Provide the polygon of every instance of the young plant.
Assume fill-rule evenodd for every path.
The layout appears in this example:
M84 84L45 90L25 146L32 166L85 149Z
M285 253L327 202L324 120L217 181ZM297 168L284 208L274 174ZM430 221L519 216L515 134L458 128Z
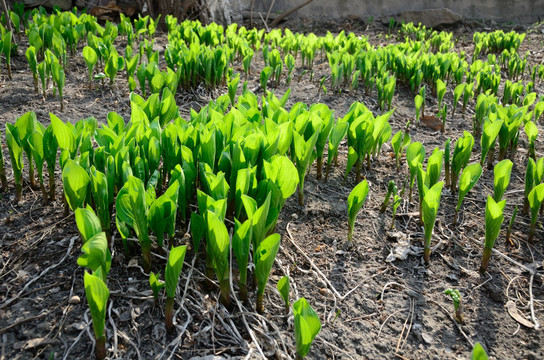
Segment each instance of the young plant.
M518 210L518 206L516 205L512 214L512 216L508 225L507 232L505 237L506 241L513 245L513 243L511 240L511 234L513 226L513 225L515 222Z
M506 203L505 199L497 203L490 195L487 198L485 214L485 242L481 264L480 268L480 272L485 273L487 269L492 253L492 249L500 231L504 218L503 211Z
M93 48L89 46L85 46L83 49L82 53L86 64L88 69L89 79L89 90L93 89L92 88L93 71L96 64L98 60L98 58L97 54Z
M290 283L289 278L288 276L283 276L278 282L277 284L277 288L284 302L285 306L286 314L288 314L289 313L290 303L289 295L290 291Z
M96 344L95 351L96 359L100 360L105 358L107 353L106 350L105 321L107 303L109 296L109 291L106 285L100 276L92 275L85 271L84 278L84 284L86 297L91 313Z
M456 224L459 210L466 195L475 185L479 179L482 173L482 166L478 163L474 163L465 167L460 177L459 184L459 190L457 206L456 207L453 222L454 226Z
M338 149L341 142L346 136L349 128L349 122L338 122L332 129L329 138L329 144L327 158L327 166L325 174L325 182L328 178L328 177L332 163L334 162L336 158L338 153Z
M257 312L262 313L264 312L264 306L263 302L266 285L276 256L281 242L281 238L279 234L272 234L263 240L258 246L255 252L255 276L257 280L257 293L256 308Z
M59 62L54 62L51 67L53 80L55 83L59 92L60 105L60 111L62 112L64 111L63 98L63 91L65 83L65 74L64 70L62 66Z
M167 331L172 331L173 327L173 311L175 300L174 300L186 252L186 247L184 244L183 246L173 247L169 254L165 272L165 287L167 299L166 298L165 317L165 322Z
M493 154L497 137L501 128L503 124L503 120L497 119L493 121L486 120L483 125L483 130L480 143L481 145L481 152L480 165L483 167L486 158L489 153L489 163L492 164L493 160Z
M536 228L536 225L538 213L544 200L544 183L541 183L532 189L528 196L528 200L530 208L531 218L531 223L530 228L528 234L528 240L530 243L533 239Z
M240 223L236 218L235 223L235 228L232 240L232 246L234 254L235 254L239 270L239 288L241 300L246 301L248 297L247 284L247 275L250 247L252 242L253 228L252 219L247 220L243 223Z
M68 204L71 210L74 211L78 208L83 208L88 195L88 186L90 182L90 179L87 171L74 160L68 159L63 168L62 173L62 178L64 193Z
M23 178L22 174L23 166L24 166L23 159L23 149L20 143L18 129L14 125L7 123L6 126L6 140L11 161L14 176L15 184L15 198L16 202L20 202L22 197Z
M160 290L165 287L165 282L161 280L160 279L160 271L157 275L153 272L151 272L149 278L149 282L152 289L153 294L154 298L154 304L156 308L158 305L158 298Z
M410 135L407 130L404 131L400 130L395 134L391 140L391 143L395 156L397 172L400 167L400 162L403 152L406 147L410 145L411 141Z
M358 213L362 207L367 197L369 191L369 187L366 179L353 188L348 197L347 203L348 211L348 240L352 242L355 221Z
M534 159L535 159L535 143L536 139L538 136L538 129L534 122L532 121L528 121L525 125L524 129L527 136L529 142L528 155L530 157Z
M0 132L0 186L1 184L0 191L3 191L1 192L7 191L7 187L8 187L4 161L1 142L2 134L1 130Z
M416 112L416 124L419 124L420 118L424 116L423 109L424 111L424 105L423 107L424 102L424 98L421 95L417 94L414 99Z
M461 171L467 164L470 158L471 153L474 143L474 136L465 130L463 136L456 141L454 151L452 156L450 185L451 187L451 193L455 194L457 185L458 177Z
M386 195L382 204L379 211L383 214L385 212L389 204L391 196L395 193L397 192L396 186L394 181L390 180L388 184L387 191Z
M6 59L7 66L8 70L8 74L9 80L12 80L11 61L12 39L12 32L8 31L0 37L2 41L2 49L1 49Z
M445 294L450 296L451 297L454 304L455 314L455 320L459 323L463 323L462 306L462 298L460 292L456 289L448 288L445 292Z
M440 203L442 189L444 185L444 182L438 182L428 190L424 190L425 194L423 200L422 210L423 214L424 232L425 237L424 250L424 260L425 264L428 264L430 260L431 250L431 241L432 235L437 213Z
M395 228L395 219L397 210L400 205L402 201L402 197L400 196L399 195L397 190L396 188L393 196L392 209L392 219L390 228L392 229ZM404 191L406 184L406 180L405 180L402 192L400 193L404 193Z
M479 342L476 342L474 345L471 356L471 360L487 360L489 359L486 352L483 347Z
M417 173L418 169L418 164L422 163L425 157L425 149L422 143L418 142L413 142L407 147L406 154L406 159L409 169L410 174L409 193L409 201L412 202L412 190L414 183L415 177Z
M33 75L34 85L36 94L40 93L39 92L38 83L37 57L36 56L36 48L32 46L29 46L25 53L26 58Z
M438 103L438 107L439 109L442 108L442 102L446 92L446 86L444 82L440 79L439 78L436 82L436 88Z
M227 229L225 225L214 212L207 210L207 213L205 217L207 225L207 252L215 271L219 283L220 291L220 300L223 305L228 306L230 302L229 271L229 251L230 239Z
M452 111L452 120L454 117L456 108L460 98L462 97L460 96L464 93L464 89L466 85L464 82L463 84L459 84L455 87L454 91Z
M309 351L312 343L314 339L321 330L321 322L316 312L309 304L305 298L301 298L293 304L294 320L294 326L296 345L297 360L301 360L305 358Z
M306 174L307 167L310 165L310 161L312 158L312 154L319 135L319 131L316 131L306 142L304 139L304 137L297 132L294 132L294 143L296 163L297 172L299 177L298 197L300 206L304 206L304 181Z
M125 239L130 235L130 228L133 229L140 243L143 260L143 267L145 272L149 273L151 269L151 242L149 238L147 214L148 208L143 180L129 174L125 183L119 192L116 199L116 222L117 228L122 238Z
M265 95L267 92L267 85L270 77L274 69L272 67L268 66L262 70L262 71L260 75L260 84L263 91Z
M493 199L497 202L501 200L503 196L510 181L511 174L513 163L509 159L505 159L495 165L494 170L494 192Z

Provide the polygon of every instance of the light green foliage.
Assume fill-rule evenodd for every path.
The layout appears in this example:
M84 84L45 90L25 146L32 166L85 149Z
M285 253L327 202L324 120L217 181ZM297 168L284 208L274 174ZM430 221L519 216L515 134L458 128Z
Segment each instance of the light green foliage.
M284 276L278 281L277 286L278 290L284 302L287 310L289 308L290 304L289 294L290 292L290 283L289 278L288 276Z
M513 164L509 159L506 159L496 164L493 170L494 172L494 192L493 199L497 202L501 200L505 192L507 187L510 182L511 173Z
M464 130L463 136L456 141L454 151L452 156L451 169L451 177L450 181L451 185L451 191L453 195L456 191L457 185L457 180L459 175L461 171L468 163L474 143L474 137L468 132Z
M487 354L482 346L479 342L476 342L474 345L471 356L471 360L488 360L488 358Z
M89 176L85 169L76 162L70 159L68 159L63 168L62 173L62 177L65 197L71 210L74 211L78 208L82 208L84 205L88 195L88 187L90 180Z
M425 148L421 142L413 142L407 147L406 152L406 159L409 169L410 175L410 179L409 188L410 186L409 195L409 200L412 201L412 190L414 183L415 178L418 170L418 164L423 163L425 156Z
M459 189L458 200L456 208L456 214L460 208L464 198L468 192L472 189L479 179L482 173L482 166L478 163L474 163L465 167L460 177L459 184Z
M171 249L169 254L165 272L165 284L166 294L168 298L173 298L175 295L185 256L186 252L186 246L184 245L182 246L174 247Z
M257 279L257 303L256 307L258 312L263 312L264 309L263 304L263 298L266 285L276 256L280 246L281 238L279 234L272 234L266 238L260 243L255 251L255 275Z
M99 277L85 272L84 277L84 282L85 292L90 310L93 321L93 327L96 339L101 338L104 334L106 307L109 296L109 291L103 280Z
M160 278L160 271L157 275L153 272L151 272L149 278L149 282L154 296L155 304L159 303L158 302L158 296L161 289L165 287L165 282L161 281Z
M436 217L440 204L442 189L444 185L444 182L437 182L434 186L427 190L425 190L425 194L423 198L422 211L422 217L424 225L425 240L425 244L424 248L425 252L424 257L425 262L428 263L430 259L431 243L431 239Z
M348 213L348 240L351 241L353 237L353 231L356 218L358 213L362 207L367 197L369 191L369 187L366 179L353 188L348 197L347 203Z
M314 339L321 330L321 322L316 312L308 303L305 298L301 298L293 304L294 320L294 325L297 355L303 358L307 355Z
M411 141L411 138L408 132L400 130L395 134L391 140L391 144L394 151L396 163L397 171L400 167L400 161L403 152L406 147L410 145Z

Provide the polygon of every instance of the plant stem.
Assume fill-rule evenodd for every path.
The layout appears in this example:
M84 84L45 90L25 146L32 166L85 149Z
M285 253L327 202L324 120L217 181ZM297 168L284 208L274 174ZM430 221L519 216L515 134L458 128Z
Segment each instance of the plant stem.
M105 359L107 354L106 347L106 339L105 335L102 335L102 336L96 339L96 344L95 351L96 359L99 360Z
M43 183L43 181L40 181L40 189L41 189L44 202L45 205L48 205L48 196L47 192Z
M257 293L256 306L256 311L260 314L262 314L264 311L263 298L264 300L264 292L262 293Z
M223 279L220 283L220 301L224 306L228 306L230 303L230 285L228 277L227 279Z
M491 257L492 252L492 248L490 247L484 247L483 253L480 270L481 273L485 273L487 270L488 265Z
M318 157L317 160L317 170L316 177L318 180L322 178L322 167L323 159L322 157Z
M50 201L54 201L55 199L55 185L54 169L49 169L49 199Z
M148 274L151 270L151 249L149 248L142 248L143 266L144 271Z
M304 195L303 188L302 188L299 183L298 190L298 198L299 204L300 206L304 206Z
M529 229L528 236L527 238L528 242L532 243L533 241L536 226L536 222L535 224L531 224L530 228Z
M247 286L246 282L242 283L240 280L239 285L239 289L241 301L243 302L247 301L248 297L248 293Z
M173 310L175 302L175 298L173 297L167 297L166 301L165 310L165 325L168 332L171 332L173 328Z
M431 249L429 245L428 247L427 243L424 247L424 262L427 266L428 265L430 261Z

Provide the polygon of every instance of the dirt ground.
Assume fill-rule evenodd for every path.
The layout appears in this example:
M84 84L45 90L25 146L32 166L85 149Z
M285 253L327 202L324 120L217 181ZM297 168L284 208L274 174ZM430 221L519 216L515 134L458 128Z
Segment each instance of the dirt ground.
M433 240L433 253L429 267L422 264L422 228L417 221L417 202L404 201L398 209L395 229L391 229L391 208L382 214L378 211L390 179L401 185L408 173L405 162L397 172L390 147L387 143L370 171L363 172L370 185L370 195L356 221L353 245L347 243L347 196L355 184L354 173L342 184L347 151L345 144L340 148L340 164L326 181L316 179L314 167L305 183L306 205L300 208L294 195L283 208L277 228L283 240L265 297L265 315L254 312L254 292L250 303L226 309L217 303L218 287L209 290L204 287L204 259L195 262L192 249L186 256L176 306L176 331L172 334L165 333L163 306L154 308L148 277L138 265L138 247L126 258L118 235L115 239L113 261L107 287L111 290L106 322L108 357L125 359L194 358L261 358L260 350L269 358L295 358L292 314L287 317L275 285L283 275L291 276L291 301L305 297L321 317L322 329L311 348L308 359L469 359L473 342L480 341L492 359L544 359L543 332L523 325L509 314L517 312L529 325L544 318L543 231L538 229L535 243L526 243L527 217L519 214L512 232L512 245L505 241L506 226L516 205L522 206L527 142L522 135L514 161L511 183L506 192L505 222L486 276L478 272L483 247L485 198L493 192L493 172L488 170L465 199L457 226L451 223L457 198L444 188ZM26 178L22 203L14 202L13 175L8 170L9 192L0 195L0 323L1 359L87 359L93 357L92 329L83 286L83 269L76 264L81 244L72 214L64 217L59 182L56 201L44 207L39 190L31 189ZM65 89L65 111L61 113L58 98L49 93L45 100L33 93L33 81L24 56L26 45L24 40L13 60L13 81L9 81L4 70L0 77L0 129L27 111L35 111L42 124L48 124L50 112L71 123L91 115L104 122L109 111L116 111L128 121L130 114L127 81L122 75L114 88L96 86L91 92L87 87L86 67L80 55L70 60ZM330 74L328 63L317 57L313 82L304 74L300 82L294 81L288 106L300 101L310 104L322 101L333 109L337 118L343 116L355 100L379 114L375 90L370 98L361 93L318 91L320 77ZM464 129L471 130L474 101L463 116L458 110L454 119L448 118L445 134L414 125L409 129L413 141L422 141L428 156L436 146L443 148L447 137L455 141ZM394 133L416 116L412 96L398 81L391 124ZM183 116L188 117L190 107L197 109L226 91L226 87L211 93L196 91L176 95ZM492 29L487 23L470 23L450 29L460 41L455 49L472 53L472 32ZM347 29L369 37L375 46L384 43L384 29L346 22L335 26L335 30ZM541 32L527 35L519 53L529 52L530 64L542 63ZM443 292L452 286L462 293L465 323L454 322L453 303ZM256 55L248 88L257 91L262 60ZM427 113L437 112L437 100L428 96ZM180 229L175 242L189 244L188 236ZM470 162L479 160L480 148L478 138ZM543 140L537 139L536 156L544 155ZM11 169L5 141L2 147L7 169ZM284 79L275 92L280 97L287 89ZM544 94L544 86L540 82L534 86L539 96ZM155 261L154 272L164 267L164 260ZM163 33L157 44L164 46L167 38ZM452 88L444 100L451 106ZM242 72L241 64L234 64L235 72ZM165 259L155 250L154 259Z

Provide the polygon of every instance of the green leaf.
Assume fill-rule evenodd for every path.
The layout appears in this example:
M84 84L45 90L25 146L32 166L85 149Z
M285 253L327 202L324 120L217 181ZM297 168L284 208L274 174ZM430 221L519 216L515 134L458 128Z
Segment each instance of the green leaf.
M157 299L160 291L164 286L165 288L165 283L159 279L160 277L160 272L157 274L153 273L155 272L150 272L149 282L153 292L154 298ZM177 287L177 282L176 285Z
M248 262L250 249L250 245L252 242L253 229L252 226L252 219L248 219L242 224L236 221L234 234L232 240L232 245L233 251L236 257L237 262L240 274L240 281L243 285L246 283Z
M206 219L207 226L208 256L211 256L213 266L220 283L229 278L229 250L230 240L227 228L224 223L220 220L216 214L208 210L205 217Z
M104 232L100 232L91 238L83 245L81 249L84 254L80 256L77 260L78 265L84 267L91 269L94 273L100 273L103 281L105 281L109 272L111 264L111 255L108 248L108 242Z
M481 138L481 157L480 164L483 165L486 157L490 149L494 146L496 139L503 124L503 120L498 119L493 121L487 120L484 123L483 128L483 132Z
M78 208L82 208L86 200L88 192L88 187L90 180L88 173L76 162L70 159L68 159L62 171L62 178L65 197L71 209L74 211Z
M504 219L503 210L507 201L503 200L497 203L490 195L487 198L485 216L485 247L489 248L493 248L494 243L500 232L501 226Z
M193 240L193 243L195 254L198 254L200 242L206 231L206 224L202 216L194 212L191 212L190 219L190 224L191 224L190 228L191 236Z
M289 278L288 276L284 276L278 281L277 286L278 290L287 308L290 306L289 294L290 292L290 285Z
M474 163L465 167L460 177L459 182L459 189L458 200L456 208L456 211L459 211L464 198L468 192L472 189L479 179L482 173L482 166L478 163Z
M480 343L478 342L477 341L474 345L471 356L471 360L488 360L488 357L484 349Z
M358 213L362 207L367 197L369 190L368 181L365 179L353 188L349 195L347 200L348 220L348 240L352 240L353 227Z
M147 219L149 226L156 236L159 247L163 247L164 234L168 228L173 229L172 223L175 222L177 206L175 202L166 194L163 194L153 202L149 208Z
M503 196L510 181L511 173L513 164L511 160L505 159L495 165L493 170L494 172L494 192L493 199L497 202L501 200Z
M148 236L147 205L143 181L133 176L129 176L126 182L117 195L116 204L116 223L121 222L134 229L141 246L143 252L150 250L151 244ZM125 238L129 235L124 234L118 224L118 229Z
M106 307L109 296L109 291L103 280L100 277L92 275L85 271L84 278L84 282L85 292L90 310L93 321L93 327L96 339L102 337L104 334Z
M463 136L456 141L454 151L452 157L452 161L451 168L454 174L458 175L462 169L466 166L470 158L471 153L474 143L474 137L468 132L464 130Z
M266 284L281 242L281 236L278 234L272 234L262 241L258 246L255 252L255 275L257 278L258 287L257 292L259 294L264 294Z
M431 238L438 210L440 203L441 195L444 182L438 182L426 192L424 197L422 206L423 218L425 237L425 247L430 249Z
M528 200L531 211L531 224L533 227L536 223L538 214L542 204L544 200L544 183L541 183L532 189L528 196Z
M295 337L296 343L296 352L302 359L307 355L314 339L321 330L321 322L316 312L309 304L305 298L301 298L293 304Z
M68 150L72 159L76 155L77 147L76 138L74 132L63 122L56 116L54 114L50 113L51 124L53 129L53 132L57 141L59 147L62 149Z
M179 280L186 252L186 245L182 245L184 246L173 247L169 254L165 272L165 285L166 293L168 298L174 298Z
M87 208L79 208L75 210L75 218L78 229L82 237L84 242L86 242L99 233L102 232L102 229L100 221L90 206L85 207Z

